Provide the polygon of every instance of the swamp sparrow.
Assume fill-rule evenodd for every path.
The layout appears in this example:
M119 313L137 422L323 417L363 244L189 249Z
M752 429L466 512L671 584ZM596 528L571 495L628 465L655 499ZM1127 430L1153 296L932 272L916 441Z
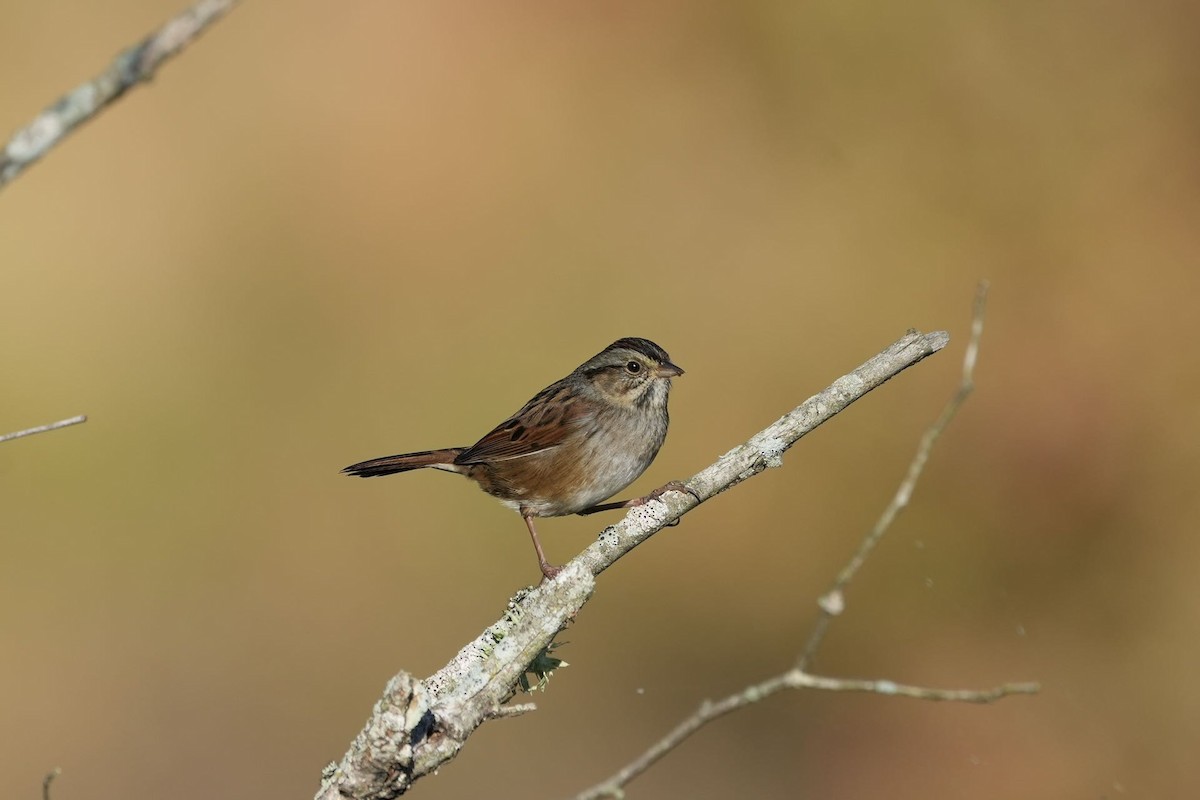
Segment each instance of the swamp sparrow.
M643 498L599 505L629 485L652 463L666 436L669 421L667 405L671 379L684 373L660 346L643 338L625 338L618 340L562 378L535 395L527 404L473 445L375 458L349 466L342 472L361 477L373 477L428 467L458 473L478 482L482 489L522 515L532 538L542 573L550 579L560 570L546 561L532 518L591 513L642 504L668 491L691 491L677 482L670 483Z

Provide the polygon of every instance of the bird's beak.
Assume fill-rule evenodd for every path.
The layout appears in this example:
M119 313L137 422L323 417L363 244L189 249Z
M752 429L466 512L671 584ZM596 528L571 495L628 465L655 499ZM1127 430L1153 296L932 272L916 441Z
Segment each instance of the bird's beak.
M668 378L680 376L684 374L684 370L671 362L668 361L661 364L656 368L655 373L656 377L664 378Z

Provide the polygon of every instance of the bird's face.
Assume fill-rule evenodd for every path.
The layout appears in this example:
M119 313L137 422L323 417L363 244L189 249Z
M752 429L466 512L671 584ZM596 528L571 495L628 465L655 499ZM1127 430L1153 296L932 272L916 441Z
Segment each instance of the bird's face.
M662 348L646 339L626 338L617 341L579 367L576 372L605 400L617 406L636 409L661 409L666 405L672 378L683 374L683 370L673 363Z

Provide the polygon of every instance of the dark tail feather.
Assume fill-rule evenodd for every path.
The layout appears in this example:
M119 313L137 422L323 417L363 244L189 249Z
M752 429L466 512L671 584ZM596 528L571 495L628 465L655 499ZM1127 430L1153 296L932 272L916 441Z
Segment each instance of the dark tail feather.
M395 455L368 460L343 468L343 473L359 477L372 477L393 474L428 467L455 470L453 466L454 459L466 448L449 448L437 450Z

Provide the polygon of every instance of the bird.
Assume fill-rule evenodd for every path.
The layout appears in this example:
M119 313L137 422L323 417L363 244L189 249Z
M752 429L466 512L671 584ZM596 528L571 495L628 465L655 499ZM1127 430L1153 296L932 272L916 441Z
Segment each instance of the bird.
M627 487L648 468L664 443L669 423L668 400L672 379L685 374L662 347L643 337L620 338L565 376L534 395L525 405L469 447L453 447L372 458L344 468L342 473L366 478L431 468L465 475L506 506L519 512L527 525L544 579L553 579L562 568L548 563L534 524L535 518L583 514L641 505L669 491L695 492L674 480L643 497L608 503L603 502Z

